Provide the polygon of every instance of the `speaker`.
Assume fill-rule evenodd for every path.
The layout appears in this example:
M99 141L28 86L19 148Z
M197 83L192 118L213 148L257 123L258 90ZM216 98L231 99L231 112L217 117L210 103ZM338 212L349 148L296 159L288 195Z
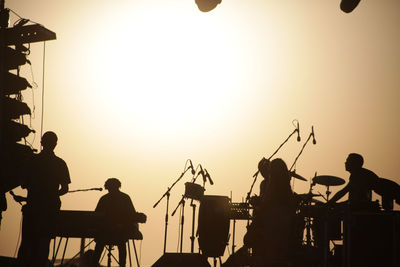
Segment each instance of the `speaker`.
M208 262L206 257L200 254L186 253L166 253L160 257L152 266L153 267L207 267L211 267L209 263Z
M382 212L380 213L355 213L347 217L345 221L345 232L344 239L346 267L358 266L369 267L383 266L388 267L400 267L400 216L399 212Z
M17 267L18 265L17 259L8 257L0 256L0 266L5 267Z

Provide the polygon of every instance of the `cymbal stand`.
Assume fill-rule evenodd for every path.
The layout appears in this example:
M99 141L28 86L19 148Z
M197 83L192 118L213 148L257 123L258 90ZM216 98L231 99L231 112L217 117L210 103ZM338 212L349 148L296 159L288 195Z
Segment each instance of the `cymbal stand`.
M329 197L332 192L329 190L329 185L327 185L327 189L326 194L327 198L326 196L326 201L329 201Z
M161 201L165 196L167 200L166 207L165 220L164 239L164 243L163 252L165 255L166 249L167 236L168 222L168 218L169 202L170 192L177 182L181 180L181 179L188 170L189 170L190 166L187 168L186 166L189 160L187 160L185 165L184 170L178 178L171 186L167 188L167 190L162 196L153 206L154 209Z
M311 230L312 220L310 216L305 217L306 221L305 220L306 228L306 243L307 247L310 247L313 241L311 237ZM312 182L310 184L309 194L312 194L312 189L315 184L316 183ZM310 207L311 205L311 200L307 198L306 207ZM316 177L316 172L315 175Z
M284 144L286 144L289 139L290 139L292 135L299 131L298 126L279 146L271 156L267 159L268 161L282 148ZM246 201L247 203L250 199L251 193L253 189L255 183L257 179L259 172L259 170L257 170L257 171L253 176L253 182L248 193L247 194Z

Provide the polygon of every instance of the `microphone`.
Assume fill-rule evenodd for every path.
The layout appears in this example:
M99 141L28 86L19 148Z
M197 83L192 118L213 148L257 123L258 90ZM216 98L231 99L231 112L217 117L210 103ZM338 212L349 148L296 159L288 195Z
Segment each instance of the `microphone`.
M312 125L312 133L311 134L313 138L313 143L315 146L316 142L315 135L314 133L314 129Z
M192 175L196 174L195 173L195 170L193 166L192 161L189 159L190 166L188 167L192 169L191 170Z
M205 177L208 177L210 184L213 185L214 184L207 170L205 169L204 168L205 172Z
M296 128L297 134L297 141L300 142L301 141L300 132L299 123L297 120L297 130Z
M94 188L90 189L93 190L102 191L104 189L100 187L101 188Z

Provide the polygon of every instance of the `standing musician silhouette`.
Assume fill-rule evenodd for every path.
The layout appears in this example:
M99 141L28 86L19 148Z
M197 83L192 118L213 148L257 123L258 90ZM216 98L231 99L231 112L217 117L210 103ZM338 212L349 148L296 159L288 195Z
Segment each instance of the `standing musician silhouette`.
M21 187L27 189L27 197L15 196L16 200L26 200L27 204L23 206L22 210L23 214L22 233L22 239L18 254L18 258L22 266L34 266L41 267L47 265L52 228L56 213L61 208L61 203L60 196L66 194L68 191L70 180L68 168L65 161L55 155L54 150L57 144L58 137L54 132L48 131L42 136L41 143L43 150L38 154L34 155L32 159L28 162L24 172L24 180Z

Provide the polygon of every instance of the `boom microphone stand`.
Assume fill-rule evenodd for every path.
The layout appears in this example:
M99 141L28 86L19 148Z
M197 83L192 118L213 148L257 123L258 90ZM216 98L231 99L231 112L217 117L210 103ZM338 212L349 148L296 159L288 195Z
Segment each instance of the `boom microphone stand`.
M179 245L180 243L180 253L182 253L183 247L183 239L184 219L185 198L188 197L185 192L177 206L172 213L171 216L175 216L174 215L180 205L182 205L181 213L180 238ZM192 218L192 235L190 239L191 239L191 251L193 254L194 250L194 232L195 212L196 206L193 202L193 198L191 201L192 213L193 211ZM199 175L202 174L204 179L204 173L201 164L199 164L196 168L194 172L193 176L191 183L195 183L196 180ZM198 175L194 175L197 171L199 167L201 171L196 174ZM204 187L204 182L203 184L203 189Z
M168 222L168 216L169 202L170 192L177 182L181 180L181 179L188 170L190 167L194 172L192 163L190 159L188 159L185 164L184 170L178 178L171 186L167 188L167 190L162 196L153 206L154 209L160 202L164 197L167 197L166 209L165 220L164 242L163 254L164 253L165 255L166 249L167 234ZM186 167L188 162L190 162L190 166L188 167Z
M291 136L297 132L298 133L298 137L297 140L300 141L299 128L299 123L297 120L297 127L293 131L284 141L277 149L267 160L269 161L283 146L291 137ZM250 196L253 188L258 176L259 172L259 170L257 170L257 171L253 176L254 179L250 189L247 195L246 201L248 201L250 200Z
M295 160L289 170L290 172L295 165L300 156L305 148L307 144L311 138L312 136L313 138L313 143L315 146L316 142L314 133L314 129L312 125L312 130L306 141L303 146L299 153L295 159Z

